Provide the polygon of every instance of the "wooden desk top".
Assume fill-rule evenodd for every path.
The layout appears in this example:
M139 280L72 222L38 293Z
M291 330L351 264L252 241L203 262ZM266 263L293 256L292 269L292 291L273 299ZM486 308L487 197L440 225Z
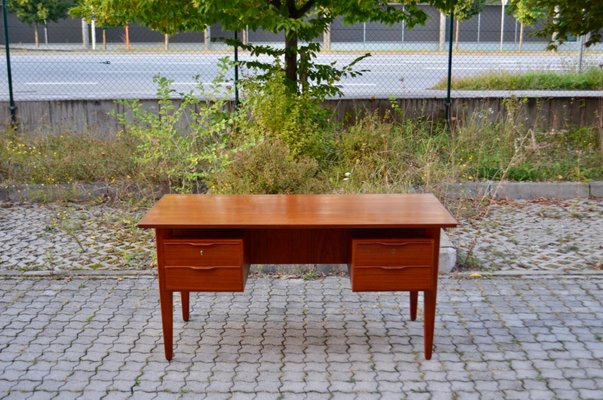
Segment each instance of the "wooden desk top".
M332 194L322 195L170 195L164 195L137 225L142 228L321 228L417 228L454 227L458 223L432 194L371 194L349 195Z

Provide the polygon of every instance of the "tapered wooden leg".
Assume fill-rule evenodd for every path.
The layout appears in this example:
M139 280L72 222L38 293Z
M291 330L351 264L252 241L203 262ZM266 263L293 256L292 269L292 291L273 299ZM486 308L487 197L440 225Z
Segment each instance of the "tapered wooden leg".
M172 359L173 353L173 292L165 290L160 290L160 296L162 320L163 335L164 339L164 344L165 356L168 361Z
M418 291L411 291L410 294L410 317L412 321L415 321L417 317L418 293Z
M189 321L189 292L187 291L181 291L182 314L182 316L184 321Z
M436 305L436 291L424 291L424 345L425 357L428 361L431 359L433 347L433 342L435 321Z

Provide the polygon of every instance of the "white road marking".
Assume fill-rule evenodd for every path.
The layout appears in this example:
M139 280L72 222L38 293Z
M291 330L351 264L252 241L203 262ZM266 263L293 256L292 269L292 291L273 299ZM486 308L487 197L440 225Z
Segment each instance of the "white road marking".
M100 83L98 82L72 82L68 81L64 82L58 82L54 81L56 82L26 82L23 84L28 85L97 85Z
M499 69L495 65L486 67L458 67L453 65L453 71L466 70L482 70L493 71ZM515 70L511 71L507 70L506 72L517 73L517 72L536 71L558 71L565 70L565 68L557 67L547 67L543 69L531 68L533 69L526 68L526 71L519 71ZM447 70L447 67L427 67L423 69L430 70Z
M197 85L197 82L173 82L172 85ZM233 85L233 83L231 82L221 82L217 84L223 86ZM212 85L212 82L201 82L204 86L208 86Z
M216 66L217 64L217 60L214 62L209 63L205 62L163 62L158 63L156 62L152 64L167 65L192 65L196 66L205 65ZM110 64L107 65L126 65L134 64L139 65L145 63L148 65L149 63L145 62L141 60L141 61L134 62L128 61L113 61L112 60Z

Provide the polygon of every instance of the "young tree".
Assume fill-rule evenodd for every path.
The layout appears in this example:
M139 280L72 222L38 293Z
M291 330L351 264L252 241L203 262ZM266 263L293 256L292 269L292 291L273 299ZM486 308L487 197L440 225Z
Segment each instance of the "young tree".
M172 0L169 7L157 7L161 0L138 0L138 10L151 10L140 19L143 24L148 24L149 19L156 21L168 20L177 21L186 27L193 26L198 29L200 24L206 26L218 23L226 30L239 31L248 28L253 30L260 29L275 33L285 32L285 49L279 49L257 45L238 43L241 47L250 51L253 55L268 54L277 59L284 57L284 70L291 88L298 90L300 75L316 82L331 82L344 73L352 73L350 69L336 70L333 65L316 65L310 61L320 49L319 43L312 43L312 40L321 35L338 16L342 16L345 22L350 23L377 21L388 24L392 24L405 21L407 28L426 21L427 16L414 1L406 3L404 9L394 6L392 1L384 0L197 0ZM453 0L428 0L439 8L450 9ZM250 67L255 67L270 71L274 64L256 62L247 62ZM190 13L191 5L196 11ZM300 46L300 42L307 43Z
M106 27L109 23L104 19L105 13L102 12L102 2L98 0L80 0L76 5L68 10L68 14L71 16L81 18L90 23L94 20L102 27L102 43L103 49L106 49Z
M546 11L543 7L533 4L533 0L511 0L509 10L520 23L520 27L518 49L521 50L523 45L524 29L524 25L532 26L537 20L543 20L546 16Z
M536 34L542 37L550 37L550 43L549 48L554 49L559 45L568 40L569 37L587 36L587 39L584 45L588 46L602 41L603 17L603 1L599 0L511 0L511 3L515 8L519 2L525 3L526 9L542 11L546 20L545 27Z
M35 48L39 48L39 41L38 26L40 23L45 24L49 21L55 22L67 16L67 10L73 5L73 1L69 0L9 0L8 5L8 9L16 15L19 20L34 27L34 38Z
M454 6L454 18L456 19L455 40L455 49L458 50L459 43L459 39L460 21L467 20L478 14L483 10L486 0L458 0Z
M200 31L204 30L206 26L203 22L203 15L200 14L200 9L191 1L155 0L147 0L138 3L135 11L136 17L136 21L154 30L164 34L164 47L167 51L169 42L169 36L179 32L194 31Z
M68 10L70 15L86 19L89 23L94 18L102 27L112 26L119 26L124 28L126 49L130 50L129 25L133 20L135 16L135 12L136 0L79 0L77 4ZM103 31L103 46L105 46L106 39Z

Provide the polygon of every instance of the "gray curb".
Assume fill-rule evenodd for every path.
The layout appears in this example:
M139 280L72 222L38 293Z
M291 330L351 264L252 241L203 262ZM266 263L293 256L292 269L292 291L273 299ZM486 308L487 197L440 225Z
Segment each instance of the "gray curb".
M542 198L561 199L586 198L603 198L603 181L597 181L588 183L578 182L533 182L486 181L482 182L464 182L447 185L442 189L452 197L474 198L487 197L509 200L533 200ZM0 185L0 201L19 202L46 201L88 201L103 198L114 198L120 194L126 192L132 194L136 192L136 188L122 189L103 183L78 183L74 184L57 184L53 185L33 184ZM156 188L155 194L158 198L166 189Z
M483 197L504 200L532 200L544 198L553 199L578 199L599 198L603 197L603 182L600 181L587 183L579 182L521 182L499 181L486 181L484 182L465 182L449 185L444 188L444 191L453 197L478 198Z
M144 277L156 277L158 273L154 270L152 271L75 271L57 273L50 271L38 271L37 273L13 271L0 271L0 280L21 279L81 279L85 278L92 279L132 279ZM592 276L603 276L603 271L572 271L568 272L554 271L531 271L496 271L492 272L472 271L456 272L440 277L440 279L480 279L503 278L528 278L551 277L582 278ZM284 275L280 274L259 274L263 277L291 277L291 274Z

